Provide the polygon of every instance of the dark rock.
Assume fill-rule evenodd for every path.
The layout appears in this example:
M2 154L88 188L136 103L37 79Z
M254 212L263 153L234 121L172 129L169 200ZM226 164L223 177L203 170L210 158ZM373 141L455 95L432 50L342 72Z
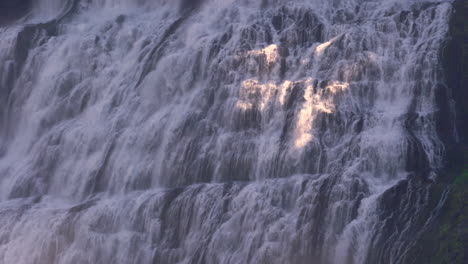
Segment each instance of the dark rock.
M31 9L32 5L32 1L30 0L3 0L1 1L0 2L0 26L11 23L27 14Z

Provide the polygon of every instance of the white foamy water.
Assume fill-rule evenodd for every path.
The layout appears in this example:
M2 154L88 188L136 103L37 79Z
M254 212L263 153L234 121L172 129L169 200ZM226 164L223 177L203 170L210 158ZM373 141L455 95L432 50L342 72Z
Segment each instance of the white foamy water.
M33 263L300 263L326 264L400 263L404 255L405 236L418 225L411 215L391 216L387 211L411 208L413 200L404 198L411 188L396 188L412 177L434 178L441 164L443 148L435 130L435 89L440 80L439 53L448 29L451 7L449 1L386 1L382 0L296 1L203 0L196 1L138 0L66 1L38 0L25 20L0 28L0 208L0 263L28 264ZM388 208L383 205L396 189L402 198ZM391 236L385 237L389 225L401 221L403 226ZM424 194L417 196L423 210Z

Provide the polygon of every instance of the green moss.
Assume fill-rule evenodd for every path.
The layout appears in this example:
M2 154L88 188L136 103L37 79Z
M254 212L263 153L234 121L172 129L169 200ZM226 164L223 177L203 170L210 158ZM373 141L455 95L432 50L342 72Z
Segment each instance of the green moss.
M411 249L404 263L413 264L421 263L430 264L463 264L468 263L468 165L468 153L460 152L463 157L463 161L458 168L454 168L447 174L451 176L446 178L449 180L432 185L434 198L437 200L444 196L440 193L447 193L445 202L436 221L421 235L415 247Z
M466 168L455 178L454 183L455 185L466 184L468 184L468 168Z
M465 162L464 168L460 168L457 173L453 176L453 182L447 186L449 191L444 210L438 224L427 236L433 248L436 252L429 263L438 264L457 264L468 263L468 234L468 158Z
M450 226L446 223L442 225L440 229L440 233L444 235L447 235L448 234L450 230Z
M468 181L465 181L466 169L460 175L461 169L458 174L454 174L451 182L439 183L432 186L432 192L436 200L444 196L437 194L447 192L447 197L438 217L424 233L419 237L415 246L410 250L403 263L414 264L424 263L427 264L464 264L468 262Z
M450 192L447 203L446 213L442 219L442 223L435 235L439 243L437 253L432 263L466 263L468 258L466 250L468 237L468 190L468 183L464 183L460 185L454 186Z

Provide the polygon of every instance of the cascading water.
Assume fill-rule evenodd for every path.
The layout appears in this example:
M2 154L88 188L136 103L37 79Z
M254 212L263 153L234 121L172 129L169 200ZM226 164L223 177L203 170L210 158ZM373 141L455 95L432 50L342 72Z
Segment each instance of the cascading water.
M12 264L43 263L306 263L318 264L402 263L413 234L430 217L425 190L412 190L411 179L435 179L442 162L444 147L436 132L436 90L440 83L439 53L446 36L451 9L451 1L361 0L308 1L194 0L171 1L163 0L39 0L32 4L28 13L0 27L0 223L0 263Z

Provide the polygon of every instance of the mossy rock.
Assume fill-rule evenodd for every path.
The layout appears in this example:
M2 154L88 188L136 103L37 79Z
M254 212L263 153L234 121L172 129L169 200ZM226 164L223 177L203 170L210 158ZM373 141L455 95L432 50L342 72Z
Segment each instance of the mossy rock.
M437 264L441 264L445 263L450 264L461 264L468 263L468 254L467 250L468 240L468 183L465 182L461 184L454 183L447 199L445 212L442 216L441 222L435 236L439 242L439 244L437 252L431 263Z
M409 249L402 263L409 264L468 264L468 106L466 102L468 95L468 0L454 0L453 5L454 12L450 21L449 35L445 48L442 52L442 64L447 86L455 103L456 119L456 126L460 139L453 139L453 135L445 136L446 152L446 166L439 176L438 182L430 186L431 202L442 204L440 209L428 226L421 227L422 233L417 237L414 245ZM442 115L441 120L448 116Z

